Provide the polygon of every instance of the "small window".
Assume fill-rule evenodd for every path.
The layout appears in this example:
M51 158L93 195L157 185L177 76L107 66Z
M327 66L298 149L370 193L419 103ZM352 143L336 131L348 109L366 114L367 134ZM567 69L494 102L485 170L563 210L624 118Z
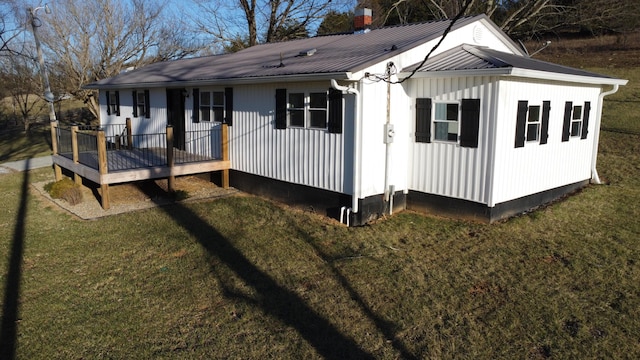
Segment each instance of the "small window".
M120 112L119 93L118 91L107 91L106 93L107 105L107 114L109 115L113 115L120 116Z
M225 105L224 100L224 92L220 91L201 91L199 97L200 95L199 115L201 121L206 121L223 122L224 116L224 109Z
M327 129L327 92L317 92L305 93L297 92L288 94L288 102L287 106L288 118L288 123L290 127L303 127L321 129Z
M540 123L541 116L540 118L541 113L540 110L541 108L538 104L533 106L529 106L528 111L527 126L526 141L538 141L540 137L540 127L541 121Z
M146 101L145 92L139 91L135 94L137 95L136 99L136 103L137 111L138 116L145 116L147 115L146 106Z
M582 130L582 119L583 107L580 105L576 105L578 106L573 106L573 111L571 121L571 128L570 132L572 137L581 136Z
M434 126L433 128L434 140L438 141L457 142L458 138L459 120L459 103L435 103Z

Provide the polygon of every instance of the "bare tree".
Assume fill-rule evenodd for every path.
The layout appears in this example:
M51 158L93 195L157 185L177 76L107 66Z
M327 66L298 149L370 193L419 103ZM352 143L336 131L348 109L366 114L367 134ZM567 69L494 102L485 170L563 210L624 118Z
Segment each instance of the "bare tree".
M61 85L64 91L85 102L92 113L97 117L99 113L99 105L94 90L82 89L85 84L116 75L128 67L137 67L151 62L182 57L195 53L198 49L187 44L181 27L176 24L175 18L163 17L164 3L160 1L138 0L61 0L56 2L52 14L41 17L43 24L40 31L50 59L55 65L52 71L57 72L58 78L66 80Z
M34 59L27 56L23 56L16 54L2 58L1 65L0 78L5 87L4 91L9 94L15 112L19 115L17 119L23 126L25 133L28 133L35 119L34 115L41 112L46 107L47 102L42 99L42 96L34 95L42 93L42 85L39 74L37 64Z
M199 0L199 16L194 20L199 31L207 34L228 47L236 49L242 46L252 46L262 42L271 42L288 39L307 36L312 26L317 26L328 12L347 3L347 0L241 0L233 1L211 0Z

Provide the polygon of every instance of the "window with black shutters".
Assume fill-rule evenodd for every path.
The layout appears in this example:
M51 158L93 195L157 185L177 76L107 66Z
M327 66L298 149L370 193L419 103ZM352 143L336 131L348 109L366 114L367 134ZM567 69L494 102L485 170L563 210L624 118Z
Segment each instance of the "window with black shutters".
M138 91L134 90L132 93L133 97L133 117L142 117L149 118L151 117L150 110L150 95L149 90Z
M324 129L331 133L342 133L343 109L343 103L342 92L332 89L321 91L291 91L289 92L285 89L276 89L276 99L275 124L276 129L297 128Z
M119 91L107 91L106 93L107 105L107 114L109 115L113 115L120 116L120 108Z
M525 142L532 143L546 144L548 136L548 126L550 107L550 101L543 101L542 105L536 104L530 105L526 100L518 101L516 121L516 126L515 147L517 148L525 146Z
M586 102L583 104L575 104L569 101L564 104L565 106L562 139L563 142L569 141L570 137L579 137L582 139L586 139L588 134L588 128L590 113L590 102Z

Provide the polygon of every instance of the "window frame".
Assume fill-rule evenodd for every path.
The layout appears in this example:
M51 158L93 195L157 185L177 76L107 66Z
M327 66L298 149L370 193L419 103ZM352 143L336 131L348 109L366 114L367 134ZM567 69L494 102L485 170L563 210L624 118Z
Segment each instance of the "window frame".
M431 117L432 121L431 128L431 140L436 143L459 144L460 142L462 113L461 100L433 100ZM445 123L449 124L448 129L450 131L450 126L452 122L456 122L457 127L456 132L456 140L445 140L436 138L438 135L436 130L437 128L437 123ZM439 105L451 105L455 104L457 108L457 116L455 121L447 119L436 119L437 109ZM448 114L448 109L445 109L445 118ZM448 135L452 133L447 132Z
M570 120L569 131L570 137L581 137L582 133L583 119L583 114L584 108L583 103L579 105L572 105L571 117ZM574 134L574 129L577 124L577 130ZM575 116L578 115L578 118Z
M292 128L319 130L328 130L329 120L329 94L327 90L287 90L286 97L286 107L287 127ZM312 95L324 94L324 107L312 107ZM313 113L318 113L323 111L324 117L323 126L316 126L312 123ZM291 97L293 95L302 95L302 107L297 106L301 104L293 104ZM293 124L293 113L297 114L302 113L302 124Z
M147 100L146 99L146 95L144 91L136 91L136 102L134 106L136 106L138 116L145 117L147 114L148 109L146 107Z
M525 132L525 141L529 143L540 142L541 138L542 116L542 112L543 108L542 105L536 105L528 105L527 110L527 114ZM532 121L531 112L531 108L537 108L537 121ZM530 126L535 126L535 138L531 139L530 136Z
M200 89L198 93L199 98L198 101L198 117L199 121L214 123L223 123L226 115L226 101L225 90L209 89ZM216 95L219 96L222 101L220 104L216 103ZM208 100L208 104L206 104L202 101L205 95ZM204 116L206 112L207 116ZM219 116L215 115L219 113Z
M119 91L117 90L105 91L106 103L106 109L107 115L112 116L112 115L116 116L120 116L120 104Z

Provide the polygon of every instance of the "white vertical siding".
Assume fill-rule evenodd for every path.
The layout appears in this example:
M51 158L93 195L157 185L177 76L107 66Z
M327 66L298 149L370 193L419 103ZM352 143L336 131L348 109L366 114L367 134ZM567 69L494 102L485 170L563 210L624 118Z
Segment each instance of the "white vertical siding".
M151 114L149 119L143 116L133 117L133 102L132 89L119 90L120 104L120 116L113 114L107 116L106 98L105 91L100 91L99 95L100 99L100 125L126 124L126 118L132 118L132 130L134 134L147 133L145 134L162 133L166 131L167 120L166 101L166 91L163 87L156 89L149 89L149 93L150 97L149 101ZM146 89L135 89L139 91L143 91Z
M438 78L430 79L414 79L410 85L409 91L412 101L410 144L409 188L416 191L456 198L482 203L488 203L488 182L487 170L490 166L490 155L491 151L490 132L492 121L495 117L495 111L492 105L496 92L496 79L491 77L475 77ZM430 98L434 101L459 101L463 99L481 99L480 122L477 148L465 148L453 143L440 142L420 143L415 143L415 98Z
M589 179L591 178L591 163L594 141L596 119L600 116L597 105L600 87L595 85L573 84L554 82L546 82L531 80L505 79L500 82L500 95L498 123L496 131L496 149L493 187L494 191L490 206L524 196ZM530 105L540 105L546 100L551 102L549 121L548 143L542 145L537 142L526 142L524 147L518 148L514 147L517 110L518 100L527 100ZM561 142L565 101L572 101L574 105L584 105L585 101L591 102L588 138L572 137L566 142Z
M279 130L275 129L275 88L285 88L289 91L325 90L329 88L329 81L312 84L249 85L234 87L234 113L233 126L229 127L230 133L230 160L233 169L279 180L339 192L345 192L344 153L344 134L332 134L325 130L294 128Z

